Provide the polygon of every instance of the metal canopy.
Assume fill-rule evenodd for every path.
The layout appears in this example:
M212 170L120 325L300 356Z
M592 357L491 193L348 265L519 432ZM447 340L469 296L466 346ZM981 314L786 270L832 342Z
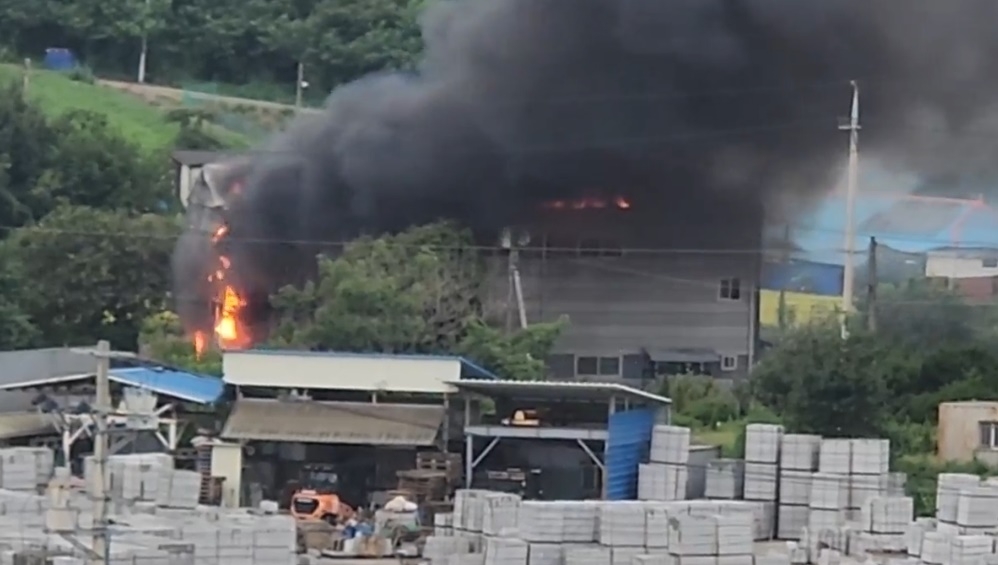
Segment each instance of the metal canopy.
M592 402L609 403L611 398L634 401L652 405L665 406L671 405L671 399L617 383L578 382L572 381L503 381L463 380L449 383L461 391L478 394L489 397L503 397L543 401L580 402Z
M240 399L235 404L221 435L223 439L338 444L416 446L428 446L434 443L445 415L444 406L400 404L376 404L349 402L319 402L302 400Z

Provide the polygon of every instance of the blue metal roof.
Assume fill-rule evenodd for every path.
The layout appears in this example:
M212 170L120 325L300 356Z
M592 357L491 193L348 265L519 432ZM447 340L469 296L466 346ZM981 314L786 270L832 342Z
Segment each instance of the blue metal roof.
M147 389L158 394L200 404L210 404L216 402L222 395L224 391L224 384L221 378L205 376L178 370L154 366L150 367L114 368L109 372L109 379L124 385Z
M418 361L425 360L437 360L456 361L461 365L461 378L500 380L497 375L478 364L462 356L456 356L425 354L399 354L377 353L331 352L323 352L296 350L272 349L253 349L246 352L257 354L318 356L331 357L346 357L380 359L389 359Z

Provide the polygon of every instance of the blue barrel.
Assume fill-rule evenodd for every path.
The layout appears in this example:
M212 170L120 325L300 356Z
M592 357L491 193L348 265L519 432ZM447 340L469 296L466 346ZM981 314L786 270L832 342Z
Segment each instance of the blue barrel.
M72 51L64 48L47 48L45 54L44 63L46 68L56 71L71 71L77 67L77 61Z

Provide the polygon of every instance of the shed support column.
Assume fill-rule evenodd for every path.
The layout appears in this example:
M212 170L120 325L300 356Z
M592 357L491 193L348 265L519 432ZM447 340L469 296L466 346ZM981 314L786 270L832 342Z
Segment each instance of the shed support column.
M577 443L580 447L589 457L598 468L600 469L601 473L605 473L605 468L604 464L592 449L581 439L576 439Z
M465 488L470 488L472 479L473 467L473 437L467 432L470 426L471 410L470 398L464 394L464 427L463 431L465 438Z
M445 393L443 398L444 404L444 414L445 414L443 422L442 437L443 446L441 451L445 453L449 452L450 430L451 413L450 408L450 395Z

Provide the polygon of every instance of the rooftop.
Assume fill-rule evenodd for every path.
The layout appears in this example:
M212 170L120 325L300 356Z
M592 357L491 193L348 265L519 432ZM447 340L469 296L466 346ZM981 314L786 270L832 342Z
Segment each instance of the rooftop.
M140 366L124 368L112 368L109 373L109 380L122 385L145 389L158 394L189 402L201 404L212 404L223 395L224 382L220 379L159 366ZM6 383L0 386L0 391L22 390L73 384L96 379L95 373L81 373L83 374L68 375Z
M618 383L609 383L566 381L461 380L450 383L461 391L492 397L513 397L520 399L543 401L608 402L613 397L638 401L646 404L671 405L671 399Z
M230 353L260 355L289 355L306 357L310 356L317 357L340 358L373 359L387 359L409 361L457 361L461 367L462 376L478 379L498 379L499 377L487 369L466 358L459 356L438 355L430 354L399 354L377 353L328 352L276 349L253 349L249 350L226 352Z

